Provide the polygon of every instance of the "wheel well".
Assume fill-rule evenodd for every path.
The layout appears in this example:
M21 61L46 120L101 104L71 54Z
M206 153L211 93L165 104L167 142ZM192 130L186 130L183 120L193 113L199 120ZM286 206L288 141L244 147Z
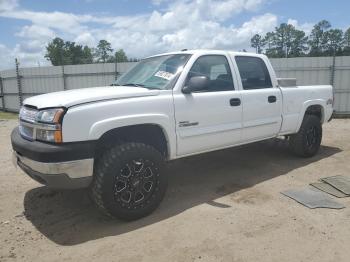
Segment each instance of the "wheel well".
M321 105L312 105L308 107L305 113L305 115L314 115L318 117L321 123L322 121L323 123L323 109Z
M152 146L156 149L163 154L163 155L167 160L169 152L168 151L167 140L163 130L160 126L153 124L141 124L139 125L127 126L114 129L108 131L101 136L98 141L95 152L95 157L101 155L102 152L111 147L117 144L120 144L124 142L135 142L144 143Z

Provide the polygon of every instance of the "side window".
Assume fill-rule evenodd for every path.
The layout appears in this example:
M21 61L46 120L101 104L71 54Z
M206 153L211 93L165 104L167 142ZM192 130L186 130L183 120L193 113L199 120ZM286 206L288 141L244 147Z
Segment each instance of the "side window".
M206 55L198 58L193 65L188 75L187 82L191 77L196 76L205 76L209 78L210 83L207 89L201 91L203 92L224 91L234 90L233 81L231 71L226 57L221 55Z
M210 74L210 80L214 80L218 78L218 76L225 74L227 74L227 72L226 68L224 64L217 64L219 65L215 65L211 67Z
M271 88L272 86L270 75L264 61L258 57L240 56L236 56L235 58L241 78L243 87L244 90L254 89Z

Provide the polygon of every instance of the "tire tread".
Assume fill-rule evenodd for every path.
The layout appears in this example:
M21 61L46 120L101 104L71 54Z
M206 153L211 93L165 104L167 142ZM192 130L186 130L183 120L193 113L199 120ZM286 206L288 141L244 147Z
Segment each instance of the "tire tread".
M320 121L318 117L314 115L305 115L301 126L298 132L290 137L290 141L289 142L291 150L295 155L302 157L310 157L314 156L317 152L319 147L319 144L317 150L313 153L309 153L309 152L305 150L304 139L305 134L307 127L310 123L317 125L320 131L320 137L321 135L320 142L322 138L322 127Z
M156 154L164 161L161 153L151 146L146 144L141 143L129 142L130 143L119 144L105 151L100 157L96 159L96 164L94 170L94 178L90 188L90 196L97 207L101 211L108 216L112 217L116 217L116 215L111 213L103 198L103 185L105 176L108 176L107 168L111 165L126 152L131 151L139 151L142 149L146 149L154 154ZM117 217L126 220L133 220L138 218L131 217L129 218L124 216L122 217ZM150 212L146 212L147 214Z

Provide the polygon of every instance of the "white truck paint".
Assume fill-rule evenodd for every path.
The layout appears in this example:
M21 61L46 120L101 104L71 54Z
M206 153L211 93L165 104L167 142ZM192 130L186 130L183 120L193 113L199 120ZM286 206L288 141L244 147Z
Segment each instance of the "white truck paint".
M114 128L145 123L159 125L163 130L168 141L169 159L205 152L298 132L306 110L310 105L320 105L322 109L322 124L331 118L333 110L332 103L326 101L333 100L332 87L328 85L310 86L279 87L274 70L266 56L254 54L223 51L196 50L182 52L192 55L181 73L177 82L172 90L150 90L134 87L107 87L80 89L46 94L26 99L23 104L34 106L40 109L50 107L64 107L69 108L63 119L63 142L97 140L106 132ZM185 94L182 91L187 75L193 64L198 58L205 55L224 55L228 60L232 71L235 90L230 91L208 92ZM265 63L270 74L273 88L244 90L237 65L234 60L235 56L245 56L261 58ZM242 101L241 106L235 107L230 106L229 102L230 98L238 98ZM195 126L179 127L179 123L185 121L199 123ZM276 96L276 103L268 103L267 96Z

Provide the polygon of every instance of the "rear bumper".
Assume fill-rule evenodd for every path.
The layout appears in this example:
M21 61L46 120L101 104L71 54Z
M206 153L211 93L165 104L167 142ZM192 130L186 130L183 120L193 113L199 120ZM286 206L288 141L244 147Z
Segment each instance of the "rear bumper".
M17 128L12 131L11 138L12 146L14 150L13 157L13 161L16 166L18 165L25 173L35 180L50 187L66 189L81 188L88 187L92 180L94 160L93 154L94 142L90 144L84 142L56 145L34 141L29 141L21 137Z
M334 117L334 113L335 114L334 110L332 110L332 113L329 119L328 120L329 123Z
M323 123L325 123L331 121L333 117L334 111L333 107L331 105L327 105L324 109L324 118Z

